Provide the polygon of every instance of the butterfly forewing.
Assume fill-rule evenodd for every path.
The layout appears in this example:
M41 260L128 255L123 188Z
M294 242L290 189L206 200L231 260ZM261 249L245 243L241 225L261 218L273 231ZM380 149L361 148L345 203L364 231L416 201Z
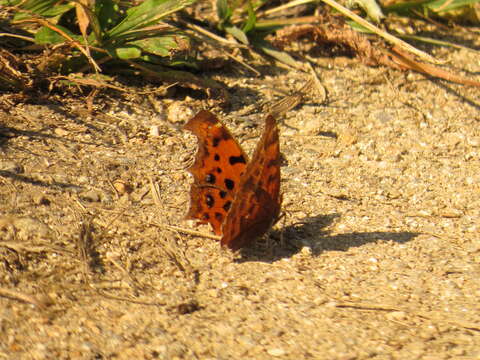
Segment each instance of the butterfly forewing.
M280 157L278 129L274 118L269 115L266 119L264 132L251 160L248 164L242 177L232 205L222 226L222 235L221 243L234 250L241 248L266 232L279 215L281 205L280 186Z
M189 130L198 137L199 144L194 163L188 170L194 178L190 193L191 199L189 212L187 217L197 219L204 223L211 223L215 234L221 234L222 224L233 203L235 195L239 188L241 177L245 170L248 160L246 155L240 146L228 131L212 113L202 110L185 125L185 129Z

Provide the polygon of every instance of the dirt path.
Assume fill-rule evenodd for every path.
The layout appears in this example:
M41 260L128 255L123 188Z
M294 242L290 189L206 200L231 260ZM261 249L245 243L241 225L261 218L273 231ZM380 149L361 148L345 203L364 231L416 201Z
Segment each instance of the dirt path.
M196 143L193 135L177 130L193 113L209 104L189 97L175 100L157 98L157 112L146 98L132 95L113 107L111 98L97 99L97 115L87 116L83 99L72 99L40 105L4 105L1 115L0 181L0 359L272 359L480 359L480 238L480 170L479 89L424 79L419 75L366 67L351 61L340 63L328 60L316 67L328 92L328 103L319 104L314 93L280 122L285 220L276 225L268 249L264 240L237 256L219 248L214 240L179 233L164 226L173 225L209 233L208 227L198 227L183 219L188 207L188 192L192 177L184 170L193 159ZM233 111L219 115L250 153L261 132L262 120L255 110L259 101L279 99L272 89L297 90L306 80L305 75L283 71L261 80L214 75L229 86ZM480 70L478 55L465 51L438 50L437 56L477 75ZM158 197L154 198L151 184L156 184Z

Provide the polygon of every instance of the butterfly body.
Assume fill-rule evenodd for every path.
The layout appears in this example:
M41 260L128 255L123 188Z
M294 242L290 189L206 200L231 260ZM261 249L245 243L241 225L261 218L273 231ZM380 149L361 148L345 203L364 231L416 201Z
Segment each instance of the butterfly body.
M280 183L280 157L278 131L275 119L269 115L265 121L265 128L262 136L250 161L239 144L228 131L212 113L202 110L185 125L185 129L192 131L199 138L199 145L194 164L189 170L195 179L190 192L191 198L190 210L187 217L197 219L203 223L210 223L215 233L222 236L221 244L235 250L247 245L267 231L278 217L281 206Z

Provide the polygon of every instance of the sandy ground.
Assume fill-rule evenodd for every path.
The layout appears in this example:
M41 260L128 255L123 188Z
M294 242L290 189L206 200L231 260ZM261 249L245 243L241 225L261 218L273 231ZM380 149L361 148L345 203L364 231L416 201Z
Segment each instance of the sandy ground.
M195 155L196 139L180 128L198 109L209 108L220 116L250 154L262 130L263 120L257 104L282 98L276 90L295 91L309 78L305 74L273 68L265 78L249 78L234 72L204 75L225 83L231 96L230 109L223 111L212 102L177 92L173 97L129 95L96 97L94 114L86 112L85 98L53 96L38 103L14 103L9 93L1 96L0 127L0 359L480 359L480 167L479 90L384 68L369 68L347 59L319 59L316 68L327 91L329 101L321 102L313 90L302 104L278 120L281 134L283 210L286 214L268 237L237 254L221 248L215 240L174 230L174 226L211 235L209 228L185 220L191 177L186 170ZM478 81L480 67L477 54L464 50L437 49L434 55Z

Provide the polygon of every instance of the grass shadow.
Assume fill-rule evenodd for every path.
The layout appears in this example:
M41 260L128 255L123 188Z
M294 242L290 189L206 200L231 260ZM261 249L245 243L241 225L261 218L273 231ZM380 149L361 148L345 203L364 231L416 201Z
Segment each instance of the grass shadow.
M83 188L78 185L73 184L54 181L50 182L46 182L22 175L6 170L0 170L0 177L11 179L11 180L42 187L50 188L67 189L75 189L79 190Z

